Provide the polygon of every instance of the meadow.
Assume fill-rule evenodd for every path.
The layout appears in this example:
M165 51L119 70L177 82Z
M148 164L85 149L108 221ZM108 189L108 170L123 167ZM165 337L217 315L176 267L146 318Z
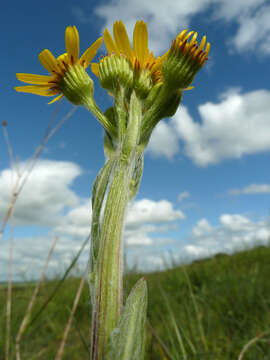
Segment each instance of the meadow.
M270 248L261 246L251 250L241 251L231 255L219 254L211 258L194 262L188 265L175 266L165 271L142 274L132 270L125 277L125 294L127 294L137 279L144 275L148 285L148 301L146 355L144 360L229 360L233 359L256 360L270 360ZM72 309L74 298L81 279L69 276L63 281L59 278L44 281L41 286L29 320L21 339L21 360L46 360L55 359L63 336L64 330ZM85 282L72 322L63 353L63 360L89 359L89 352L91 313L89 307L90 301L88 284ZM15 359L15 338L33 292L35 283L25 283L23 284L13 284L11 314L10 336L11 359ZM0 319L1 323L0 352L0 359L4 359L5 339L5 325L7 288L3 284L0 288ZM47 305L45 304L59 283L58 289Z

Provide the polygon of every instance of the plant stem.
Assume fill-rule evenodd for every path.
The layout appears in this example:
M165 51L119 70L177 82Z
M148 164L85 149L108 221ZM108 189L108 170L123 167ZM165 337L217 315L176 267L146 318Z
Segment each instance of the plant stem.
M94 290L95 292L94 297L92 327L92 360L98 360L103 359L106 345L113 330L117 327L122 307L122 267L123 251L122 236L125 213L128 201L130 180L134 164L133 157L128 160L122 160L120 156L116 161L115 159L114 170L109 188L100 231L99 246L99 254L96 266L96 273Z
M121 89L116 115L118 119L118 126L120 126L118 144L116 149L111 155L100 172L95 182L92 194L92 205L93 209L92 222L92 232L90 262L91 267L90 276L90 286L93 310L92 317L92 327L91 360L103 360L108 349L109 341L118 327L123 305L122 295L123 261L123 242L122 238L125 214L129 199L135 195L139 185L143 167L142 149L138 145L140 134L142 111L141 101L136 96L135 92L131 93L129 104L129 111L125 113L123 109L123 89ZM103 204L104 210L102 221L101 215Z

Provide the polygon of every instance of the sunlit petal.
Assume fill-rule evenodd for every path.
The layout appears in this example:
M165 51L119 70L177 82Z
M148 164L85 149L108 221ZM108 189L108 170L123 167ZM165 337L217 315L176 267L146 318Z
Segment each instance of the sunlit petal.
M58 96L49 102L48 104L51 104L55 102L60 100L60 99L64 97L64 95L62 94Z
M39 55L38 57L40 62L48 71L48 72L53 73L53 72L57 67L57 62L55 58L51 52L47 49L44 49Z
M55 78L52 76L43 75L29 74L21 73L17 73L16 75L17 79L23 82L31 84L44 85L45 85L52 81Z
M15 87L15 89L17 92L21 92L34 94L44 96L52 96L60 93L60 91L58 90L49 90L51 89L47 86L18 86L20 87Z
M149 55L148 42L148 37L147 24L142 21L137 21L135 25L135 26L133 34L133 45L135 53L141 65L143 65Z
M114 38L116 43L117 49L121 52L119 53L125 54L131 61L133 58L133 51L127 34L126 29L122 21L117 21L114 23L113 30Z
M72 63L76 63L78 61L79 57L79 35L76 27L74 26L69 26L66 28L65 37L66 49L70 59Z
M87 68L92 60L93 59L102 43L103 39L101 36L100 38L95 41L83 54L80 59L80 64L86 68Z
M115 53L115 54L119 54L119 52L115 43L108 30L106 28L103 35L105 44L107 49L110 54Z
M92 63L91 66L91 70L98 78L99 74L99 64L95 63Z

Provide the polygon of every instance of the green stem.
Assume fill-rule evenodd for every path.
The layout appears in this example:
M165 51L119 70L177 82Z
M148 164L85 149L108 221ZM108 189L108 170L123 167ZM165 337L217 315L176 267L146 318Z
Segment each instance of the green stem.
M122 250L123 246L122 241L122 236L125 212L128 201L130 178L132 171L133 161L127 162L120 159L116 160L115 169L108 192L100 233L100 239L99 258L97 264L97 274L95 282L94 309L92 323L92 360L98 360L103 359L105 352L105 348L112 332L117 326L119 320L122 307Z
M116 95L115 104L115 109L118 120L118 138L121 142L125 134L127 118L127 110L125 107L125 89L123 86L119 85L119 89Z
M97 119L101 124L106 131L110 134L116 138L117 138L117 132L115 128L109 120L102 112L94 101L91 97L85 97L83 104Z
M130 98L129 113L125 114L120 108L116 111L118 123L121 127L122 141L119 141L118 146L97 177L92 194L93 205L92 225L91 266L90 284L93 309L92 320L91 360L103 360L107 350L109 342L114 330L118 327L122 308L123 248L122 237L126 208L130 197L135 195L140 181L143 165L142 150L138 145L142 113L142 106L134 91ZM100 215L102 206L105 201L103 218L101 222ZM128 118L128 125L123 126L123 122Z

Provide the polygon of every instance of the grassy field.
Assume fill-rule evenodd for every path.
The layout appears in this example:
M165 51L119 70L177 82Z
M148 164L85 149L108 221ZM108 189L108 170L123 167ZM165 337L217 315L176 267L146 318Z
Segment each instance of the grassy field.
M192 360L221 360L238 359L243 347L253 340L241 359L248 360L270 360L270 247L259 247L252 250L240 252L230 256L220 254L213 258L158 273L144 274L147 280L149 292L146 355L145 360ZM55 358L72 306L75 294L79 284L79 279L68 278L63 284L57 294L35 321L26 328L21 344L22 360L41 359L51 360ZM90 317L88 284L85 284L68 338L63 358L67 360L88 359ZM33 284L13 287L11 334L11 359L15 359L15 338L33 289ZM4 359L5 335L6 288L0 287L1 314L0 359ZM37 303L34 308L32 319L53 290L58 280L44 282L39 293ZM142 274L132 273L125 278L125 287L126 293Z

